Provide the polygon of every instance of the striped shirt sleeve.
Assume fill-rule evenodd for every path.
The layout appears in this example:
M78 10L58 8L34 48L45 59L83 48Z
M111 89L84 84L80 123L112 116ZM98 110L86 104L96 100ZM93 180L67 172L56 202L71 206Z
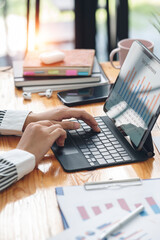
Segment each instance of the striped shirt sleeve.
M5 135L21 135L22 133L23 126L25 121L27 117L30 112L31 111L10 110L0 110L0 134Z
M35 156L32 154L28 152L19 149L15 149L5 153L0 156L0 191L4 190L6 188L33 170L35 166Z
M13 183L17 181L18 176L17 172L16 167L13 163L11 163L5 159L1 158L0 159L0 191L4 190L6 188L12 184Z

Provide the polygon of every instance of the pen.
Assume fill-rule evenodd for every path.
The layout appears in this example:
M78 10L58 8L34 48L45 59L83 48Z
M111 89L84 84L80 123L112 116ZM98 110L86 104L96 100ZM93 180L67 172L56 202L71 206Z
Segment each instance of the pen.
M118 229L128 222L133 218L138 215L138 214L144 210L144 206L142 205L140 206L126 216L116 224L109 229L107 229L109 230L104 232L106 233L102 233L100 237L100 240L104 240L110 235Z

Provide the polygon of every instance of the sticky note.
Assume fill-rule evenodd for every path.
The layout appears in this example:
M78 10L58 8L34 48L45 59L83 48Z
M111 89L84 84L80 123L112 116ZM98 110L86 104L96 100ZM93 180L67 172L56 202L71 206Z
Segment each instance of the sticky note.
M40 74L44 73L44 71L35 71L35 74Z
M23 75L28 76L26 75L30 76L35 75L35 73L30 71L31 72L24 72Z
M48 73L49 74L55 75L59 74L59 70L49 70Z
M78 72L78 75L81 76L87 76L88 74L88 72Z
M66 70L66 76L76 76L77 74L77 70L72 69L74 70L70 69L68 70Z

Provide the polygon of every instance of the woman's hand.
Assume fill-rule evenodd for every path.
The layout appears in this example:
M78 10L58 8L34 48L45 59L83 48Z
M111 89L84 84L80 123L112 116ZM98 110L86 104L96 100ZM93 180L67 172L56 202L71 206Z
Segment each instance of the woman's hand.
M40 160L41 160L51 147L56 140L57 145L62 146L64 146L64 144L66 136L66 132L62 127L62 126L58 124L54 124L53 125L51 121L38 121L40 122L31 123L27 126L17 146L17 148L31 153L35 155L36 160L36 164L38 164Z
M54 124L59 124L61 125L63 129L77 129L81 126L79 124L74 122L68 121L62 121L65 119L69 119L74 118L83 120L86 123L91 127L94 131L99 132L100 130L96 121L91 115L84 110L79 109L75 108L61 107L57 108L55 108L51 110L45 111L47 112L37 113L33 113L31 112L28 116L25 122L23 129L24 130L29 123L44 120L49 120Z

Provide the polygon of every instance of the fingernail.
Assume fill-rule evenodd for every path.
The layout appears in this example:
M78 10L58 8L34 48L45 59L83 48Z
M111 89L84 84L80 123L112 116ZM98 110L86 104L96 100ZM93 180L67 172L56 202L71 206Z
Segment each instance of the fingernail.
M60 148L61 147L64 147L64 143L59 143Z
M76 122L74 122L73 126L75 129L79 129L80 128L80 124Z
M101 129L97 126L96 125L94 129L96 130L94 131L101 132Z

